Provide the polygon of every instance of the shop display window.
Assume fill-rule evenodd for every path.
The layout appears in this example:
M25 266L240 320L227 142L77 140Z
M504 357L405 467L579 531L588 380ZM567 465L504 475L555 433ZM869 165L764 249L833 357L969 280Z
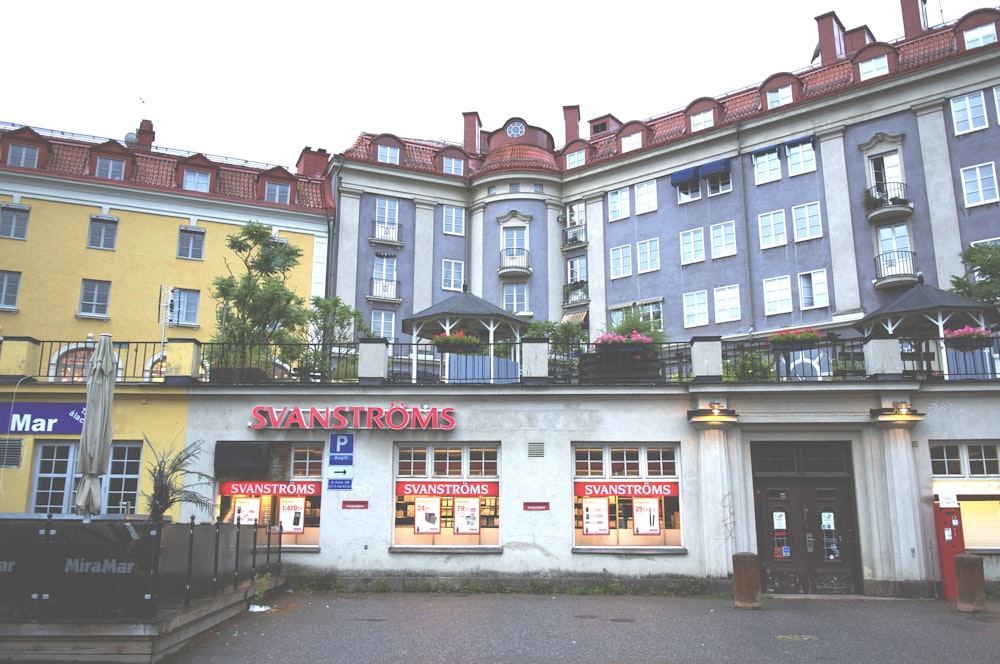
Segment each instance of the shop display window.
M574 545L578 547L598 546L645 547L681 546L679 483L678 478L678 444L610 445L578 444L573 447L575 473L574 490Z
M416 445L397 445L396 454L394 529L393 546L499 546L499 446L478 444Z

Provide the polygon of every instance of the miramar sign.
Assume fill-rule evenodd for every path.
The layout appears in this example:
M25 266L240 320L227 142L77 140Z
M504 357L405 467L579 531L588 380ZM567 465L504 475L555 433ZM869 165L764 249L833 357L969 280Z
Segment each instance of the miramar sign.
M26 402L0 406L0 433L15 434L42 434L81 435L85 412L85 403L60 403Z
M404 403L391 402L388 408L374 405L314 407L284 406L278 407L263 405L254 406L251 410L251 419L248 426L252 429L316 429L339 430L345 429L404 430L452 430L456 427L454 407L408 406Z

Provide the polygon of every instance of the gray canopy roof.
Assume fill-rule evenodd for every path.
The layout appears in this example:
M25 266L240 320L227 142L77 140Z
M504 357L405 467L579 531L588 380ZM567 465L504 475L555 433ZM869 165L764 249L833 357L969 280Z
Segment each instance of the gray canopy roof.
M491 342L513 339L518 339L528 326L528 322L485 300L468 292L462 292L413 315L402 320L402 331L417 338L429 339L441 333L454 334L460 330Z
M1000 320L996 307L921 283L910 288L891 302L873 312L857 323L854 327L868 336L884 337L909 336L943 336L944 329L955 329L967 325L988 328Z

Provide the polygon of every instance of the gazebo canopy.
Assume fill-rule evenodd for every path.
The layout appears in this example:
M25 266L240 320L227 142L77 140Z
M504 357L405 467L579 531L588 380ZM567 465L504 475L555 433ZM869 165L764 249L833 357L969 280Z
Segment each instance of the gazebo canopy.
M857 323L855 327L867 337L927 336L940 338L944 336L944 330L960 328L969 325L986 328L1000 322L1000 315L994 306L920 283L912 287L891 302L873 312Z
M468 292L461 292L402 321L402 331L419 339L430 339L441 333L454 334L460 331L488 340L491 344L499 341L518 340L529 325L526 321L487 301Z

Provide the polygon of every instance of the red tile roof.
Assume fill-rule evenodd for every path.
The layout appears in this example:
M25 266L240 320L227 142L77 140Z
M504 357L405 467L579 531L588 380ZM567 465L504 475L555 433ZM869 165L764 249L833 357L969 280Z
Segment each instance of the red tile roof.
M491 151L486 157L481 167L478 171L479 174L502 170L541 170L555 172L560 171L552 152L542 147L525 144L508 144Z

